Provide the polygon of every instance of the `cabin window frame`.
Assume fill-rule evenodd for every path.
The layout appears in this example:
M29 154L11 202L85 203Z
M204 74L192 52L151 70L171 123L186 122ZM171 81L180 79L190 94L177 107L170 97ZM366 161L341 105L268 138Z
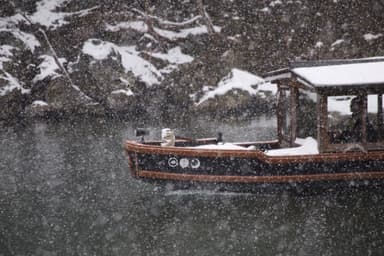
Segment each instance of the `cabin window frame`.
M383 129L383 112L382 105L384 92L381 90L353 90L344 90L332 91L318 90L318 97L317 109L318 113L318 135L319 151L320 153L333 152L360 151L365 151L380 150L384 149L384 138L380 138L375 142L367 142L367 117L368 113L367 106L367 97L371 94L378 94L378 104L377 117L379 129ZM362 121L362 127L361 131L362 135L362 139L360 142L346 143L331 143L329 137L328 114L328 96L345 96L361 96L363 100L361 115ZM376 134L380 135L382 130L378 130ZM359 148L355 146L359 144Z
M278 84L278 91L277 114L277 131L278 139L280 147L292 147L297 146L295 142L297 134L297 113L299 97L299 89L306 89L297 82L291 80L287 80L283 82L281 80ZM287 103L283 101L287 101L289 105L288 108L288 114L284 104ZM289 95L286 93L289 92Z
M280 147L293 147L298 146L295 142L298 134L298 130L299 126L298 122L299 104L300 90L309 92L317 94L317 93L314 89L304 85L299 82L300 81L289 79L283 79L277 81L278 88L277 113L277 134ZM288 103L288 106L285 105ZM316 102L318 101L316 98Z
M287 95L287 92L290 91L290 87L280 82L279 84L278 82L278 89L277 112L277 134L280 147L285 147L290 145L291 123L290 125L291 120L290 113L287 114L286 109L286 104L290 104L291 102L291 95ZM291 108L289 105L289 109Z

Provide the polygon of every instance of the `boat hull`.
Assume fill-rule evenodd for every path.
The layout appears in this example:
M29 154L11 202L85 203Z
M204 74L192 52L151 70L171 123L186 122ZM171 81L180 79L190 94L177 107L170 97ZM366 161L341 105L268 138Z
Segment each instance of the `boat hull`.
M360 152L331 154L332 153L302 156L271 157L260 151L236 150L212 150L177 147L168 147L164 148L157 146L140 144L133 142L126 142L125 147L131 172L134 177L146 180L174 182L197 184L232 185L248 187L259 186L263 187L270 184L296 186L301 184L307 186L311 184L372 184L384 179L384 152L379 151L367 153Z

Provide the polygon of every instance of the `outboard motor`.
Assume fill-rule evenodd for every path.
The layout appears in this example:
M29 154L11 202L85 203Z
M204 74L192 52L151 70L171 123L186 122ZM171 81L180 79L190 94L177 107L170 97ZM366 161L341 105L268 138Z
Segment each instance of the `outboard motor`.
M222 132L219 132L217 136L217 144L222 144L223 142L223 136Z
M140 139L140 143L144 143L145 139L144 141L144 136L149 135L149 130L144 128L139 128L135 129L135 136L137 137L141 137Z

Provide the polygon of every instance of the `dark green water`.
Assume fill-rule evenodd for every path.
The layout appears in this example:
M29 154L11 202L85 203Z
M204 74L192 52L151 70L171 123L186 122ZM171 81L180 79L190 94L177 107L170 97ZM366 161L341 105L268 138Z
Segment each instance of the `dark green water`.
M144 125L95 120L66 123L53 123L35 122L21 127L2 127L0 134L0 255L41 255L45 256L68 255L384 255L384 190L376 189L339 191L309 195L301 195L281 192L273 194L247 194L192 190L180 191L163 191L153 185L134 180L130 177L121 144L125 138L133 138L134 127ZM194 136L215 136L218 131L224 131L224 137L229 141L239 140L270 139L274 136L275 121L262 118L254 121L229 124L214 122L198 121L178 127L178 135ZM152 138L159 137L161 128L151 124Z

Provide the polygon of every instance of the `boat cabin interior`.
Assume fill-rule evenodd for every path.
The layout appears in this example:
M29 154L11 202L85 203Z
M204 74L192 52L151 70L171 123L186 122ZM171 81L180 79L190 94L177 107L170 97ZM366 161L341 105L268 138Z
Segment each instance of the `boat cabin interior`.
M292 63L289 68L269 72L265 76L265 80L278 85L277 106L277 123L278 148L295 147L297 138L316 137L318 153L358 151L367 152L371 151L384 150L383 119L384 69L384 58L370 58L372 59L340 60L309 62L300 62Z

